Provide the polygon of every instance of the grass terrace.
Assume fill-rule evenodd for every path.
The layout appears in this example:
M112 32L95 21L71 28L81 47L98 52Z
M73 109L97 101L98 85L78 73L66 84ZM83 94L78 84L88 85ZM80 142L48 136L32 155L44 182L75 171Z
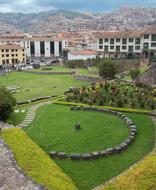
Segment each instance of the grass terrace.
M71 111L69 106L56 105L52 105L41 107L37 112L37 116L34 122L29 126L25 130L32 140L36 142L44 151L48 153L52 150L72 152L85 152L95 150L101 150L101 148L110 146L122 141L127 136L128 132L121 120L113 116L109 115L100 113L92 112L87 112L83 113L83 111L77 112ZM125 151L123 153L114 155L96 160L84 161L77 161L54 159L54 160L62 169L66 173L71 177L77 186L79 190L89 190L94 187L117 175L129 167L134 163L142 158L150 151L151 151L154 145L154 124L150 116L146 115L136 114L132 114L125 114L134 121L137 127L137 134L136 141ZM80 122L82 126L82 131L74 131L74 125L78 122Z
M63 92L67 90L71 87L79 87L83 85L87 85L89 83L82 81L75 81L71 75L37 75L29 73L13 72L14 73L10 73L5 76L1 76L0 79L0 85L4 85L6 87L15 86L20 87L18 91L14 93L14 95L17 100L18 101L22 101L26 100L43 96L54 95L61 95L65 93Z

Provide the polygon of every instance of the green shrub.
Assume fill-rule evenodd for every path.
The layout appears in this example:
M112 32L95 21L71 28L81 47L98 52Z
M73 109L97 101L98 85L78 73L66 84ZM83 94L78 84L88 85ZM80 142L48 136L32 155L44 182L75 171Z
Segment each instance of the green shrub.
M8 117L9 119L10 114L13 112L13 108L16 104L16 100L15 99L11 94L10 92L5 89L7 88L1 87L0 88L0 120L5 121Z
M140 73L140 70L138 69L134 69L136 70L131 70L130 73L130 75L133 80L135 80Z
M123 107L123 105L124 105L122 100L120 99L118 99L117 102L117 106L119 107Z

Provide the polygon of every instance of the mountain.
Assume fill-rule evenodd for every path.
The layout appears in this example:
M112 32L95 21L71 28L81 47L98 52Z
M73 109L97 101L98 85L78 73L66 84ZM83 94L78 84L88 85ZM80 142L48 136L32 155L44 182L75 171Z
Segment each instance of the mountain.
M97 30L106 30L129 29L136 29L156 25L156 8L132 7L124 7L109 13L95 13L97 14L79 12L63 10L54 10L45 12L37 13L26 14L22 13L0 13L0 23L1 27L0 29L0 33L13 32L28 32L41 34L56 33L63 31L71 30L78 31L86 29Z

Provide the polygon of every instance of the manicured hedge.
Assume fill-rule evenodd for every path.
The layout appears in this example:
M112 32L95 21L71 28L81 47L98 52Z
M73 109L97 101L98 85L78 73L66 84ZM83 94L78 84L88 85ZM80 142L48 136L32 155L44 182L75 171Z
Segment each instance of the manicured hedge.
M99 190L120 190L118 189L125 190L151 190L156 188L156 149L155 151L152 155L148 156L142 161L132 169L130 169L124 174L118 177L117 178L115 181L100 188Z
M122 108L107 106L94 106L92 107L103 108L108 109L116 111L126 112L130 113L134 113L147 114L151 114L152 112L148 110L133 109L131 108ZM56 100L51 102L54 102L52 103L64 105L75 106L89 106L88 104L78 103L70 102L58 101Z
M15 158L20 167L24 170L27 175L31 177L38 183L43 185L49 190L76 190L77 188L71 179L64 173L62 171L55 163L55 162L51 160L47 154L32 141L22 129L17 128L15 129L7 129L2 131L2 135L4 139L6 144L8 144L11 148L15 156Z

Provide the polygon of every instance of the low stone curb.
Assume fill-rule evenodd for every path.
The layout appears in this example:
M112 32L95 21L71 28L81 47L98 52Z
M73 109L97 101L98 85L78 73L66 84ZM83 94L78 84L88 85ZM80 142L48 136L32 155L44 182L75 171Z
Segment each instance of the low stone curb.
M71 107L71 111L94 111L104 113L108 113L117 116L125 122L127 126L130 130L129 136L123 142L119 144L114 147L110 147L106 149L99 151L87 152L82 154L77 152L78 153L73 153L69 154L65 152L63 152L51 151L49 154L51 158L67 159L76 160L83 160L100 159L98 158L109 156L114 154L118 154L127 149L134 141L137 133L137 129L133 121L129 118L120 112L110 110L106 109L102 109L94 107L82 107L79 106L75 107Z

